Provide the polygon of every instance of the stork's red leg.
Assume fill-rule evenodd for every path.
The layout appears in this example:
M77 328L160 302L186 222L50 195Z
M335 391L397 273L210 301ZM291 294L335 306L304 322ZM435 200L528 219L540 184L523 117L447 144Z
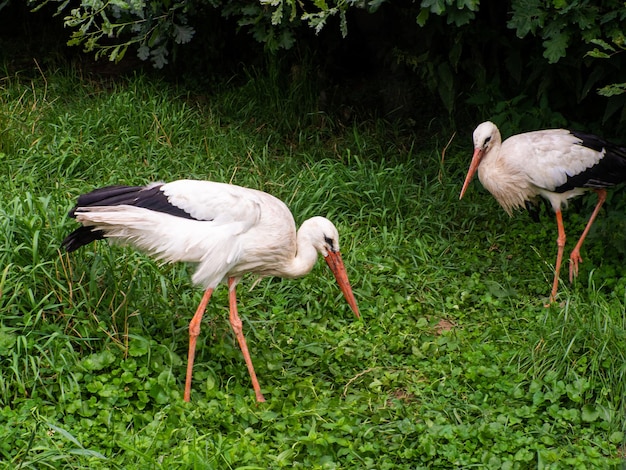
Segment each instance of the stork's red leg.
M583 261L580 255L580 250L584 241L584 240L588 233L592 224L597 216L606 198L606 189L596 189L595 191L598 196L598 201L594 210L582 234L575 247L570 254L570 260L569 279L571 283L573 281L573 277L578 275L578 263Z
M235 289L234 278L230 277L228 281L229 291L230 319L231 326L236 336L243 354L249 373L255 393L258 402L265 402L265 399L261 392L260 388L252 362L244 335L243 334L242 323L237 311L236 293Z
M193 365L195 354L196 341L200 331L201 320L207 305L213 292L213 288L207 288L199 305L189 325L189 342L188 359L184 397L184 401L189 402L191 389Z
M557 253L557 257L555 265L555 274L551 293L550 298L551 303L555 301L558 288L559 276L560 271L560 267L562 263L563 253L566 240L566 236L564 227L562 219L562 214L560 210L557 210L556 213L557 227L558 231L557 244L558 249Z

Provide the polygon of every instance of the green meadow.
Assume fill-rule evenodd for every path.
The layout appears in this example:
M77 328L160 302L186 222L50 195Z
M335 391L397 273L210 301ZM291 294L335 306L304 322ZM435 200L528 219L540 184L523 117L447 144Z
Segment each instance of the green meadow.
M415 469L424 468L553 469L624 468L626 419L626 298L620 218L604 214L585 242L580 276L570 285L564 273L557 303L546 309L556 251L556 223L548 210L539 224L522 212L510 219L476 180L460 202L459 194L472 152L472 123L454 136L447 117L430 123L390 122L380 119L344 120L320 110L317 87L297 77L252 71L207 91L139 74L113 79L98 79L69 68L2 74L0 89L0 461L1 468L134 469L152 468L245 469ZM193 265L163 265L128 247L112 246L102 240L69 255L60 249L61 240L78 225L66 215L79 195L100 186L168 181L184 178L209 179L264 190L287 202L298 224L315 214L330 218L339 229L341 250L363 319L355 319L323 261L301 280L263 279L247 276L238 287L239 311L266 403L256 403L242 355L229 325L227 288L219 287L208 305L198 343L190 404L182 400L190 319L203 293L189 281ZM579 210L564 213L570 250L595 202L592 195Z

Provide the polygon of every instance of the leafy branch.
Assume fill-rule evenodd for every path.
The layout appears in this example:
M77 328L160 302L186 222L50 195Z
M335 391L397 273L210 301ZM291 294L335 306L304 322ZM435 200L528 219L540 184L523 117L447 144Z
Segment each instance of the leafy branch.
M588 56L601 59L609 59L622 52L626 51L626 41L623 35L613 40L615 47L603 40L599 39L595 39L590 42L598 46L591 51L587 53ZM607 85L599 89L598 90L598 94L608 97L626 93L626 82L624 83L618 83ZM598 47L602 48L601 51Z
M187 14L192 13L191 2L180 0L148 3L144 0L81 0L80 7L70 8L69 0L29 0L35 11L47 4L57 3L56 15L64 14L64 24L73 30L67 45L83 45L85 52L95 51L96 58L107 56L112 61L118 61L122 59L130 46L137 46L137 56L143 60L150 59L156 68L161 68L168 63L167 57L172 46L190 42L195 33L194 28L188 25Z

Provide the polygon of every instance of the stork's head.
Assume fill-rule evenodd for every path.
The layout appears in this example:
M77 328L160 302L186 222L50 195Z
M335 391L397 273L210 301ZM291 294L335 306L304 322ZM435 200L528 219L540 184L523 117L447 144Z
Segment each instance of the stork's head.
M484 155L496 142L501 142L501 138L499 130L495 124L490 121L487 121L482 123L474 130L473 135L474 151L481 150Z
M310 242L321 255L326 258L330 252L339 252L339 236L338 231L332 222L326 218L317 216L307 220L302 224L303 232L310 237Z
M343 262L339 248L339 234L334 224L324 217L314 217L307 220L303 223L299 232L303 236L309 238L310 242L322 256L332 271L341 290L349 305L357 317L361 317L349 282L346 269Z
M483 157L493 146L501 143L501 135L496 125L489 121L487 121L480 124L474 131L473 135L474 151L470 166L463 186L460 195L460 199L462 198L467 188L479 166Z

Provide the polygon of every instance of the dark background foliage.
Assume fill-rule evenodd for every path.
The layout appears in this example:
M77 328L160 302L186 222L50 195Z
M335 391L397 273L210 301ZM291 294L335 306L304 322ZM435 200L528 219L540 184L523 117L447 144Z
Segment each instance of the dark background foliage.
M469 129L486 118L499 123L504 135L541 127L569 125L619 140L624 121L626 93L600 97L597 88L626 81L621 46L625 9L620 1L589 2L581 1L522 1L450 2L440 0L371 2L329 10L312 11L326 22L317 32L303 19L302 7L289 1L282 2L282 17L276 17L276 8L253 1L224 2L200 0L150 3L135 30L115 29L115 16L106 17L113 26L105 27L101 18L94 14L94 23L82 33L70 21L70 10L91 2L6 2L0 20L2 42L19 36L23 59L27 62L47 51L47 57L64 56L80 57L91 72L118 73L151 64L171 79L185 79L206 90L225 77L238 77L243 70L273 66L288 80L295 74L306 73L319 89L320 109L348 120L373 113L389 119L402 119L421 130L434 116L449 115L451 125ZM598 47L594 39L616 47L602 60L587 53ZM134 18L127 11L117 22ZM69 39L80 47L64 47ZM79 53L82 47L90 53Z

